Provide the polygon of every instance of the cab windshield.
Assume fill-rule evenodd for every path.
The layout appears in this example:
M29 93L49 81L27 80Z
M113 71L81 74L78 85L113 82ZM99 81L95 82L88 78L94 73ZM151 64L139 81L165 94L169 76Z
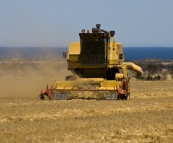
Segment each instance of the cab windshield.
M109 39L108 37L103 37L99 38L81 38L80 42L81 46L81 61L82 65L106 65L107 61L107 51L108 47Z

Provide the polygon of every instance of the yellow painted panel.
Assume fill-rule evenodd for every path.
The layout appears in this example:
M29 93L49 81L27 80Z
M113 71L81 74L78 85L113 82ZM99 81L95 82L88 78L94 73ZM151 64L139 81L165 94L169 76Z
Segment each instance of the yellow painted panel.
M80 54L80 42L72 42L74 43L70 43L68 49L68 54L71 55L71 54L78 55Z
M77 55L69 55L69 60L72 61L78 61L79 60L79 56Z

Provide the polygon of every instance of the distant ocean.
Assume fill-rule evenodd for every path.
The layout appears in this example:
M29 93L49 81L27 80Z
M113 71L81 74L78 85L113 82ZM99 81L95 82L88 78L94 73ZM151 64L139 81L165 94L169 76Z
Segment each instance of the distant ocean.
M173 47L138 47L140 48L136 47L125 47L124 50L125 60L139 60L149 58L157 58L167 60L173 60Z
M30 47L18 48L14 48L0 47L0 59L5 58L30 58L47 58L45 59L52 58L62 58L62 55L63 51L67 51L67 48L42 48L34 47L36 48ZM173 60L173 47L125 47L123 48L125 56L125 60L142 60L148 58L157 58L167 60Z

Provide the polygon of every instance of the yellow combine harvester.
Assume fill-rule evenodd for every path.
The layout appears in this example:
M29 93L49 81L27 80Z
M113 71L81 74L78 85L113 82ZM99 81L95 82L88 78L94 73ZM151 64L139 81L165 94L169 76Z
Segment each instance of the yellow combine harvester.
M84 29L79 34L80 42L69 43L68 52L64 52L63 55L66 59L67 57L68 70L72 71L73 75L66 77L65 81L55 81L51 87L41 91L40 95L40 99L44 99L45 94L50 99L64 100L73 99L107 99L111 100L120 99L128 99L130 96L130 89L129 82L130 78L128 76L128 69L131 69L135 71L139 74L143 73L142 69L138 66L131 62L124 62L124 55L122 45L122 43L116 42L114 41L114 37L115 31L110 31L110 32L100 29L100 24L96 24L96 28L92 28L92 34L87 29L86 33Z

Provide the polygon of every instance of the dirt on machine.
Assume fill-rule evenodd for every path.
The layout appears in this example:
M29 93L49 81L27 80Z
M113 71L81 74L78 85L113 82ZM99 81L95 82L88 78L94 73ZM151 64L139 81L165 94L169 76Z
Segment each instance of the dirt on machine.
M116 43L114 39L115 31L107 31L100 28L101 24L96 24L96 28L92 28L92 33L88 30L82 29L79 34L80 42L73 42L69 44L67 52L63 52L63 56L67 59L68 70L72 71L72 75L66 77L65 81L54 81L52 85L41 91L40 95L40 99L44 99L45 96L52 100L59 100L82 99L86 99L109 100L113 100L122 99L127 100L130 96L130 79L128 75L128 70L130 69L135 71L139 75L143 74L141 67L131 62L125 62L122 44L123 43L117 42Z

